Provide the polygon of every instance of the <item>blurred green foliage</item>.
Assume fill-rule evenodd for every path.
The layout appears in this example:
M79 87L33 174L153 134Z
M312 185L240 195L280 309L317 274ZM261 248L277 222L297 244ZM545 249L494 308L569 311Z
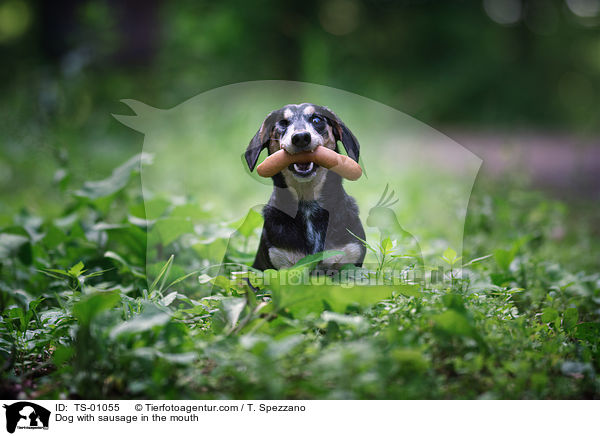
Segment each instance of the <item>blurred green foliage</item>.
M69 174L81 181L96 178L139 149L136 133L124 131L109 115L121 112L120 98L135 98L159 108L172 107L197 94L227 84L251 80L278 79L312 82L339 88L378 100L434 126L463 125L480 128L528 129L532 127L567 129L577 134L597 133L600 54L597 15L581 16L578 0L450 1L329 0L289 3L266 0L212 2L180 1L116 2L105 0L43 2L30 0L10 0L0 3L0 55L4 61L0 74L0 190L18 204L37 202L40 190L68 158L78 167ZM503 7L517 7L515 22L498 23L498 7L502 18ZM29 170L32 160L37 168Z
M534 124L595 129L598 124L598 110L593 103L599 91L600 49L598 12L587 17L578 15L577 0L437 1L334 0L291 3L262 0L258 2L231 1L219 2L112 2L107 0L40 2L13 0L4 2L0 10L0 50L6 66L0 74L4 88L27 96L28 86L56 87L36 92L61 93L83 80L92 107L124 97L141 97L158 107L170 107L197 93L226 84L259 79L290 79L324 84L374 98L428 122L523 126ZM70 111L76 103L65 94L57 104ZM516 13L513 21L505 22L497 14ZM52 99L51 95L37 95L36 100Z
M442 1L332 0L289 3L266 0L213 2L179 1L118 2L107 0L41 2L30 0L8 0L0 3L0 55L4 62L0 74L0 188L4 197L19 191L15 203L37 203L40 190L68 158L77 165L69 173L80 181L96 178L139 149L139 137L121 128L109 115L121 112L120 98L136 98L156 107L168 108L202 92L236 82L267 79L296 80L323 84L376 99L436 127L454 125L508 130L538 128L568 130L577 135L596 134L599 121L598 99L600 64L599 18L593 2L581 11L581 0ZM36 168L31 172L29 163L34 161Z

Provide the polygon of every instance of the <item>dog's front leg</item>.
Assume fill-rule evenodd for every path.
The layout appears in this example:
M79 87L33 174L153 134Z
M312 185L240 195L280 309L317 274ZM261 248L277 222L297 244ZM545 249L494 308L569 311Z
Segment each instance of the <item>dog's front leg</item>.
M296 264L299 260L306 256L306 254L299 251L288 250L281 248L276 247L272 247L268 249L270 261L276 269L289 268Z

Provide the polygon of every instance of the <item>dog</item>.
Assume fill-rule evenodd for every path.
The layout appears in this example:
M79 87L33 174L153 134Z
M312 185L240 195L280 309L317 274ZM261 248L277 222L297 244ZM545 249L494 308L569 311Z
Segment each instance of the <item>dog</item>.
M272 195L262 212L264 223L258 249L252 267L259 270L289 268L306 256L328 250L335 250L344 253L322 260L317 269L335 272L349 263L361 268L367 249L355 235L364 241L365 235L355 200L345 192L339 175L314 163L291 165L272 177L274 187ZM246 149L245 159L250 171L254 170L262 150L267 148L269 155L283 148L290 154L315 150L319 145L339 152L337 142L341 141L349 157L358 162L360 149L358 140L333 111L325 107L308 103L287 105L268 114Z

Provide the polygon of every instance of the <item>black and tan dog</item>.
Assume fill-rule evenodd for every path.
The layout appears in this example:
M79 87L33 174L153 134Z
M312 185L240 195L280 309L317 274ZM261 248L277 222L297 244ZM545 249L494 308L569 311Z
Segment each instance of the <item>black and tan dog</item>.
M339 175L314 163L301 164L293 164L272 177L274 189L268 204L263 209L264 225L253 267L260 270L290 267L305 256L327 250L336 250L344 253L325 259L318 269L325 270L336 270L347 264L362 265L366 250L364 246L351 232L362 239L366 237L359 217L356 202L345 192ZM254 169L262 150L267 147L269 155L283 148L290 154L315 150L319 145L339 152L337 141L341 141L349 157L358 162L359 156L359 143L352 133L332 111L325 107L305 103L298 105L288 105L269 114L247 148L245 156L250 172Z

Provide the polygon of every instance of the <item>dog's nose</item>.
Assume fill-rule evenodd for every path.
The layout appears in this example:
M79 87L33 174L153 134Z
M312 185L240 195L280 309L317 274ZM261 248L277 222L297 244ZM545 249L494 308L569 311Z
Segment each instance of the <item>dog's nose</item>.
M293 145L301 149L305 148L310 144L311 140L311 136L309 132L303 132L299 133L293 134L291 140Z

